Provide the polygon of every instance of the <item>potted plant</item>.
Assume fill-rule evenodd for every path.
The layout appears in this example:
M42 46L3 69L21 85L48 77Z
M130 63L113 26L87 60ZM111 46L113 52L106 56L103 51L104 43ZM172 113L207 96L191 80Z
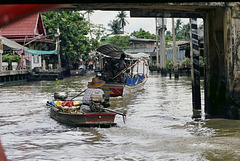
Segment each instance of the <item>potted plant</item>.
M186 59L185 59L181 62L182 68L184 68L186 67Z
M8 54L4 54L2 57L3 62L17 62L17 63L21 61L21 57L17 54L16 54L6 53Z
M2 61L4 62L8 62L8 70L12 70L12 62L17 62L18 64L21 60L21 58L18 54L6 53L8 54L4 54L2 57Z
M185 66L187 67L191 67L191 62L190 58L185 58Z
M199 66L201 67L205 66L204 65L203 57L201 56L199 56Z
M172 69L173 65L173 60L168 59L166 62L166 68L168 69Z

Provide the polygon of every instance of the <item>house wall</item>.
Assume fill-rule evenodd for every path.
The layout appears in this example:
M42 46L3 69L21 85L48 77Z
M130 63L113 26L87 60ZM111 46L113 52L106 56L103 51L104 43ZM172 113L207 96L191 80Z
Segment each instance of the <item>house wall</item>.
M42 67L42 59L40 55L32 55L31 64L31 69L34 69L36 67ZM30 46L29 44L29 49L34 50L36 50L35 46L36 45L32 44Z
M185 50L180 50L179 47L176 47L177 56L177 60L179 60L180 61L185 59ZM167 60L173 60L174 58L173 52L173 48L168 48L167 50L166 48Z
M151 42L137 41L132 41L133 44L130 46L131 48L136 49L150 48L154 48L155 46L155 42Z

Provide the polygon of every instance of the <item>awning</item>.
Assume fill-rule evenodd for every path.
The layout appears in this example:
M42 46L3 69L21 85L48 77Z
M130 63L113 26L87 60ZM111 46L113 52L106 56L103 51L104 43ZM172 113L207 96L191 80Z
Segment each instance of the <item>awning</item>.
M57 52L57 50L49 51L35 50L24 50L24 52L34 55L41 55L52 54L56 54Z
M23 50L23 46L19 44L14 41L8 39L2 36L0 36L0 38L2 41L3 46L3 50ZM29 49L27 48L25 47L25 49Z
M96 51L99 52L104 55L107 56L117 59L120 59L121 54L125 54L119 47L111 44L105 44L107 45L103 45L99 47Z

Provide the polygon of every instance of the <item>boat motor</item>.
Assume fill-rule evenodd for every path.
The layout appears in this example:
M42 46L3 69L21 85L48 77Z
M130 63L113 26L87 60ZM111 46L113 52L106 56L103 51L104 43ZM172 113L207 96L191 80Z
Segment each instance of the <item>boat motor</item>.
M101 106L103 105L101 105L103 101L103 97L102 94L93 94L89 97L91 98L91 103L90 107L91 111L97 112L101 112L102 111Z
M54 94L54 98L55 100L59 100L64 101L68 96L68 92L55 92Z
M110 94L103 94L103 100L104 100L102 104L104 107L105 108L111 107L110 106L109 100L110 98Z

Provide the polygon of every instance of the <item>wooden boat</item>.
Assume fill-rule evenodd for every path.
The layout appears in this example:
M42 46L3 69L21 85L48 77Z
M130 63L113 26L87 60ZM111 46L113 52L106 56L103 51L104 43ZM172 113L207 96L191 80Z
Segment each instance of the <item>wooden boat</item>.
M125 96L127 95L135 92L142 89L148 78L146 77L145 76L144 80L135 85L128 85L125 83L114 83L108 82L104 84L101 88L106 94L110 94L111 97Z
M101 87L105 93L110 94L111 97L124 96L134 92L142 88L143 86L146 82L148 78L149 68L146 59L140 56L137 55L139 54L134 54L134 56L125 53L118 47L114 45L106 44L107 45L100 46L96 51L104 56L106 56L109 61L109 57L113 59L119 59L121 54L123 54L127 55L128 66L113 77L112 79L108 80L104 79L107 77L99 76L100 80L101 79L105 81L105 84ZM124 75L123 78L124 82L114 79L117 78L121 74ZM103 57L103 62L107 62L105 61ZM102 72L103 74L104 72L104 68ZM124 74L128 72L128 74Z
M70 74L73 76L77 76L78 75L82 76L86 75L86 71L85 71L81 69L76 69L78 70L70 70Z
M70 70L71 77L72 76L86 76L90 75L89 76L95 75L98 73L92 70L85 70L87 71L80 69L77 70Z
M56 107L52 105L48 102L47 105L50 109L50 116L55 120L59 122L70 126L77 127L111 127L116 125L116 123L114 123L116 113L106 112L98 112L83 114L79 112L72 112L59 109L59 107ZM64 106L66 107L61 107L64 108L72 108L70 107Z

